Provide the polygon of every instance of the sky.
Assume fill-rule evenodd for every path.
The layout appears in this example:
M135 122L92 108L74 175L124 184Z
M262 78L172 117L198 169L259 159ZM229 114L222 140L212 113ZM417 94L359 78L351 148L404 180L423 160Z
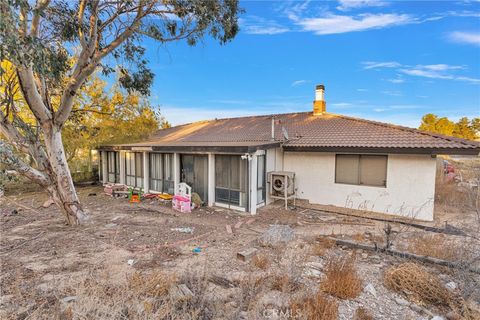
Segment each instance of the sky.
M253 115L311 111L315 84L324 84L328 112L414 127L418 127L423 114L432 113L456 120L463 116L480 117L480 1L424 1L342 0L338 1L240 1L241 6L245 11L240 17L240 32L233 41L223 46L208 38L193 47L181 42L163 46L147 40L147 57L155 78L150 99L153 104L159 106L162 114L173 125L208 119Z

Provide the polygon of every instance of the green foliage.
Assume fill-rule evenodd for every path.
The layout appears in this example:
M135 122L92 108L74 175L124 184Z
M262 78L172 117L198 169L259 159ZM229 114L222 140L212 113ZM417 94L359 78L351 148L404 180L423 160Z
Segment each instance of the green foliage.
M107 83L96 77L86 83L84 89L80 93L72 111L72 115L63 127L62 132L65 150L70 162L83 160L88 155L88 151L102 145L109 145L123 143L132 143L146 138L167 123L160 114L158 109L151 105L145 97L136 92L123 92L117 85L107 91Z
M440 119L437 115L431 114L427 114L422 117L422 122L419 128L420 130L461 138L473 140L479 138L480 138L480 118L474 118L470 120L466 117L463 117L456 123L450 120L446 117L441 117Z
M0 9L2 16L0 23L0 61L8 60L17 66L27 66L32 65L36 74L45 76L52 81L58 81L70 72L69 58L75 56L75 50L80 46L82 33L88 37L90 26L88 15L95 13L97 17L98 44L94 51L100 52L108 48L125 29L129 24L135 30L110 52L111 59L104 59L96 64L105 75L115 70L120 71L119 84L130 92L137 91L144 95L149 95L154 75L144 58L145 48L143 44L146 37L152 38L161 44L183 40L190 45L195 45L204 37L208 35L224 44L234 38L239 31L238 15L244 11L238 6L238 0L178 0L120 1L116 4L110 1L101 1L95 9L93 1L87 1L85 9L86 15L79 20L80 1L53 0L45 7L38 7L34 1L22 0L0 0ZM39 11L42 21L39 35L22 34L22 14L29 19ZM136 17L140 6L143 10L141 17Z

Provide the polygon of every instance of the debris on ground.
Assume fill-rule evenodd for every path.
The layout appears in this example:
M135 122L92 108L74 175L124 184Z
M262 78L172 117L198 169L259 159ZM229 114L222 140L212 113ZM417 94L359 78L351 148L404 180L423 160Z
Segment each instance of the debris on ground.
M290 226L286 225L272 225L269 229L262 234L258 239L259 244L266 247L276 247L280 245L284 245L294 239L294 231Z
M224 227L226 227L226 230L228 234L232 234L233 232L231 227L232 226L228 224Z
M133 265L135 262L135 260L133 259L129 259L127 262L127 263L129 266L133 266Z
M175 228L172 228L169 230L174 231L175 231L183 233L193 234L194 230L194 228L188 227L179 227Z
M251 248L247 249L237 253L237 258L242 261L247 261L255 256L258 251L258 249L254 248Z

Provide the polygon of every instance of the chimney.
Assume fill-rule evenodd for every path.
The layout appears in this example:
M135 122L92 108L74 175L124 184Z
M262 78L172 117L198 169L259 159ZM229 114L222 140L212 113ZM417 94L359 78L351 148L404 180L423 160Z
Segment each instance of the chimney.
M313 103L313 115L321 115L326 112L325 91L325 86L322 84L318 85L316 85L315 94L315 99Z

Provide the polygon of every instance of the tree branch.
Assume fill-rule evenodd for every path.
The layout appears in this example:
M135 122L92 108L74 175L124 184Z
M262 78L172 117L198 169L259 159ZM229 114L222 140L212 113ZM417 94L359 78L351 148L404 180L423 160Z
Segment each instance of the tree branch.
M38 36L39 31L40 13L47 7L50 2L50 0L46 0L42 1L39 1L36 6L34 10L34 13L31 24L31 36L36 37Z
M19 173L45 187L51 184L50 179L43 173L33 168L22 161L19 157L15 155L11 148L7 143L0 139L0 162L4 163L9 169L15 169Z

